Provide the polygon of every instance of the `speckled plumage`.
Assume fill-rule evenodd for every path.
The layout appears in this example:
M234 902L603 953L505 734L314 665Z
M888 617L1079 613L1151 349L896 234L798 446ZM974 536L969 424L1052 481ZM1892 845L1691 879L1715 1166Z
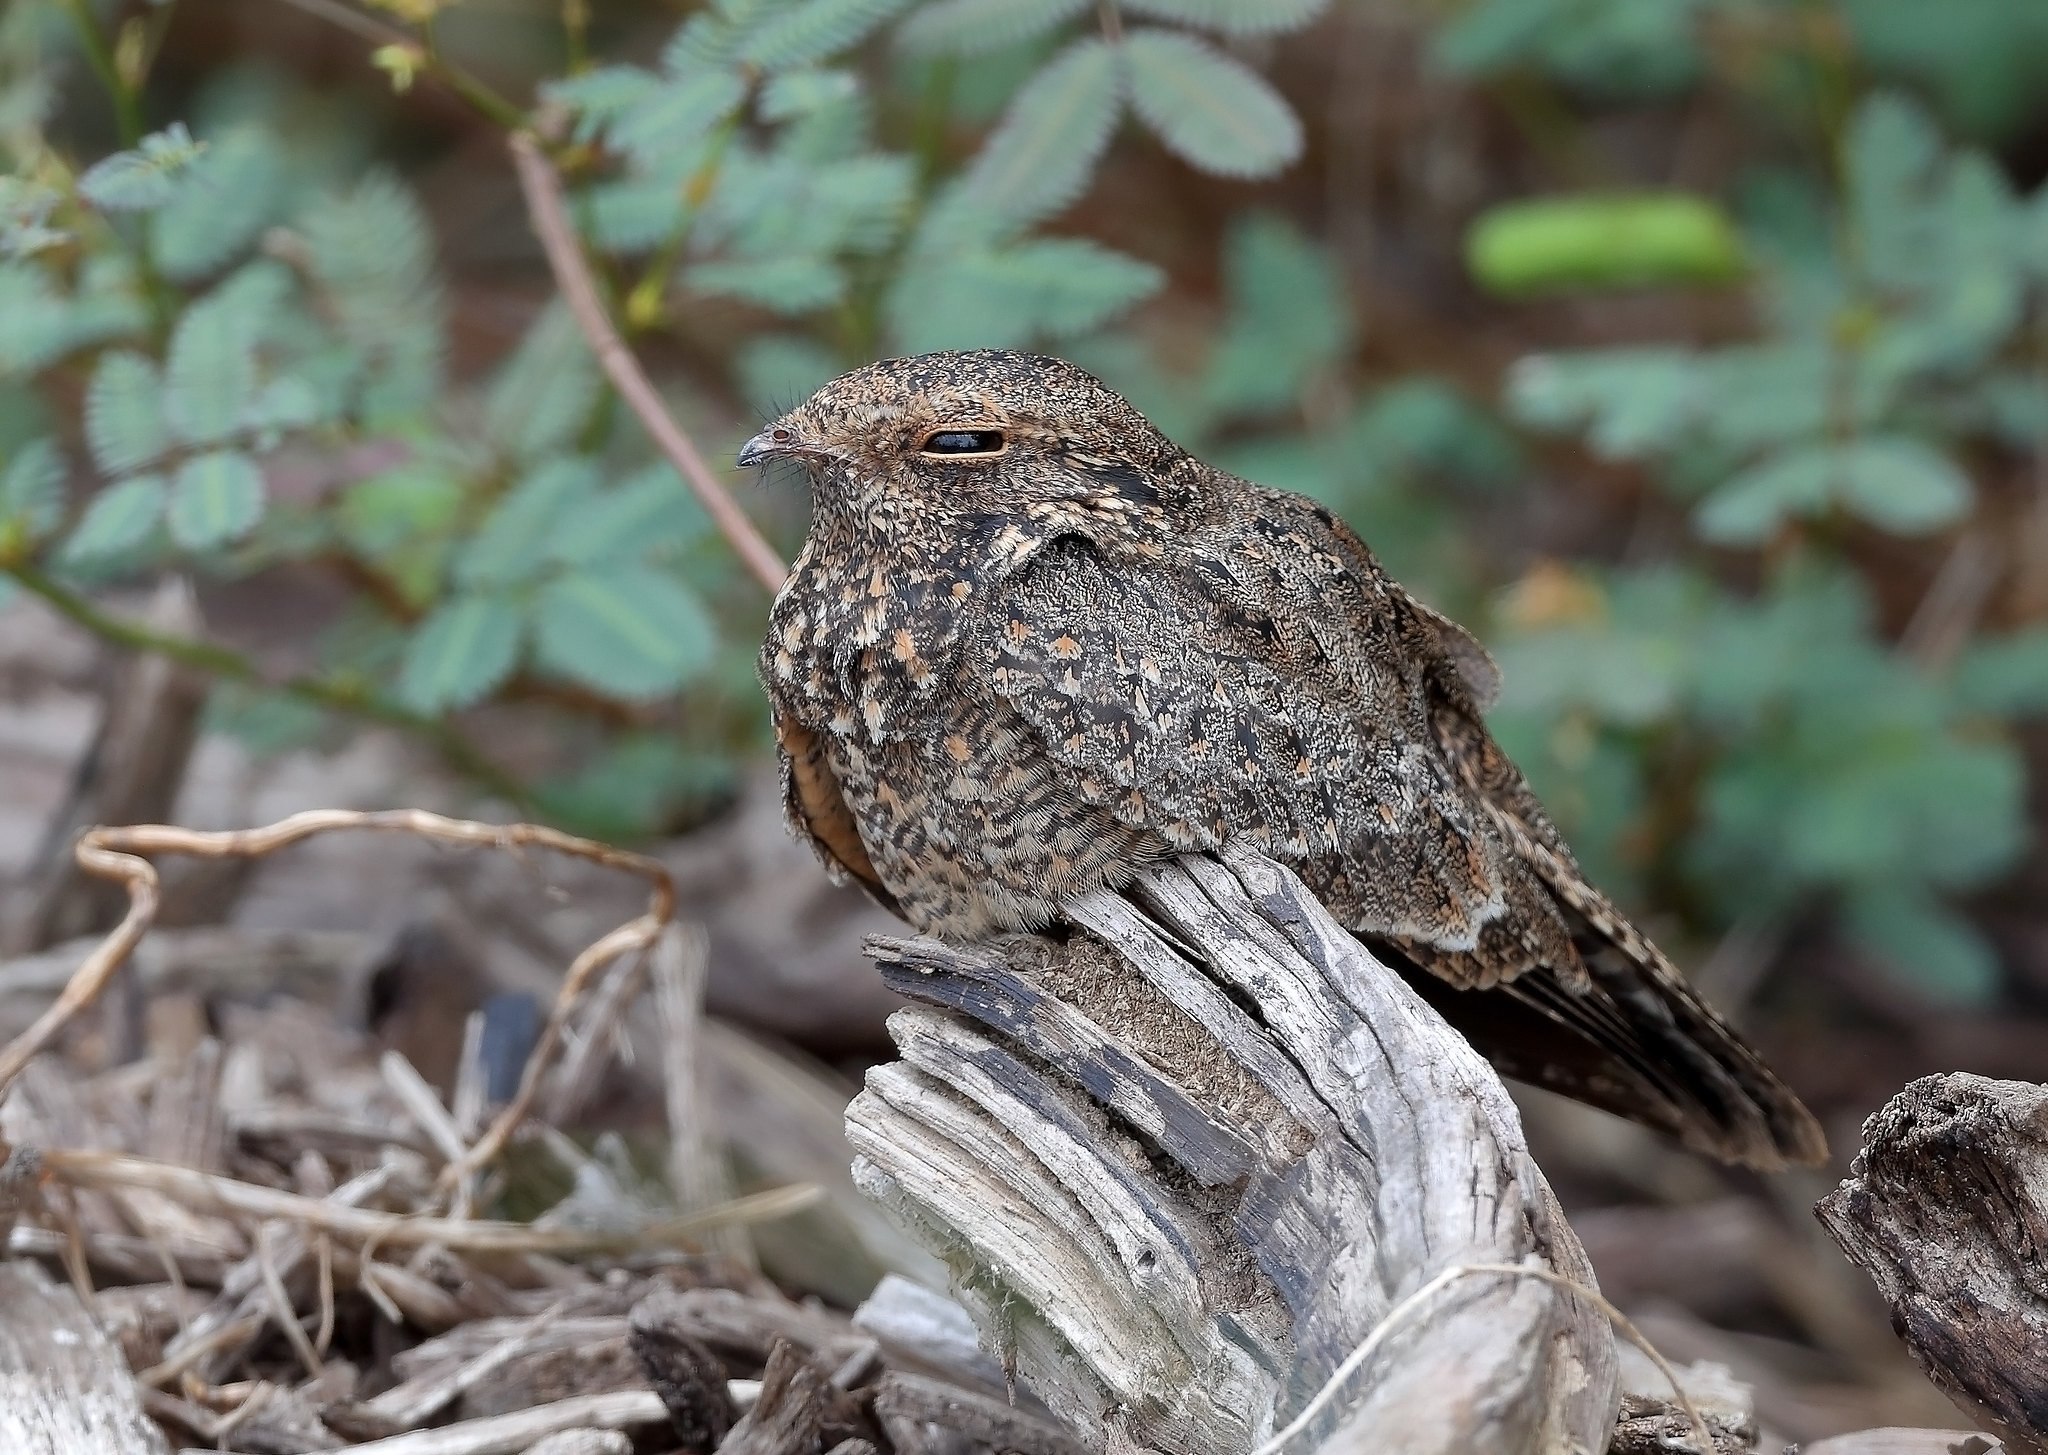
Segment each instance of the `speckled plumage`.
M1120 397L1074 366L1043 356L984 350L881 362L840 377L752 440L743 458L794 457L806 466L815 510L808 541L774 607L760 662L782 752L790 820L836 873L856 879L919 930L957 941L1044 927L1071 893L1124 882L1147 863L1241 838L1291 866L1348 927L1417 970L1410 979L1506 1071L1671 1131L1699 1149L1761 1166L1817 1159L1825 1147L1812 1117L1690 990L1665 958L1585 881L1564 842L1479 717L1497 687L1494 665L1474 639L1389 579L1360 539L1318 504L1213 470L1177 448ZM964 458L925 455L920 446L940 430L1000 432L1001 452Z

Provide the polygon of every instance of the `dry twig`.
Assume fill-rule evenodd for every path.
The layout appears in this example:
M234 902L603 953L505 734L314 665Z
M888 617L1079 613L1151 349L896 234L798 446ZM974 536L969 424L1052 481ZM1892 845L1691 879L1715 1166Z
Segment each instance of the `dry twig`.
M0 1051L0 1095L4 1095L24 1066L55 1039L76 1015L94 1004L156 917L160 903L160 876L146 854L177 854L208 858L260 857L321 833L349 829L403 832L452 843L505 848L543 847L646 878L651 893L646 913L600 938L575 957L543 1031L528 1059L516 1094L467 1153L444 1168L443 1187L453 1187L495 1158L530 1111L545 1072L559 1049L568 1015L595 974L617 956L650 946L674 914L674 891L666 868L653 859L535 824L493 825L415 810L380 811L314 810L256 829L205 833L163 825L94 828L80 837L74 856L87 872L125 885L130 900L126 915L72 975L61 994L37 1021Z
M668 460L676 467L752 574L772 595L780 590L788 568L736 503L685 431L675 421L607 315L565 207L559 177L530 132L513 134L510 144L529 215L562 295L601 367Z

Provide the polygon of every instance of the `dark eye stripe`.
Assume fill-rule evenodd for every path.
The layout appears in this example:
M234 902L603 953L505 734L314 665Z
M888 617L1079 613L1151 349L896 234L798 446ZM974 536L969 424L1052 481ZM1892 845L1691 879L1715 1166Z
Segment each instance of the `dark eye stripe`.
M930 434L922 448L926 454L989 454L1001 452L1004 447L1004 437L1001 431L943 431Z

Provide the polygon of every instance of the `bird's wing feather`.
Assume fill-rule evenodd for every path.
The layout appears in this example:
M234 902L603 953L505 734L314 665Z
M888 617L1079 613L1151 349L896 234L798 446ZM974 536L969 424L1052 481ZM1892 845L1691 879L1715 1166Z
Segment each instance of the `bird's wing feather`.
M1182 849L1204 849L1241 836L1291 866L1349 928L1434 976L1429 997L1511 1073L1662 1127L1701 1149L1764 1167L1817 1159L1825 1144L1813 1119L1643 936L1591 888L1517 768L1488 737L1476 713L1495 682L1490 661L1462 629L1411 601L1328 514L1292 497L1263 496L1260 528L1229 554L1191 552L1172 564L1111 563L1081 540L1056 541L1004 587L980 646L994 691L1072 774L1075 796Z
M818 735L786 714L777 713L775 717L786 817L793 831L810 844L835 878L857 882L884 907L901 916L900 904L884 885L858 833L856 821L844 797Z
M1301 870L1313 889L1351 924L1444 951L1443 972L1470 984L1491 983L1531 963L1528 935L1548 933L1567 967L1574 959L1562 923L1455 776L1431 736L1420 678L1400 672L1403 652L1357 639L1376 628L1362 595L1375 583L1354 579L1325 551L1323 600L1296 610L1270 609L1276 590L1306 590L1284 558L1305 548L1277 534L1268 560L1253 552L1164 564L1110 563L1091 545L1071 538L1055 542L1001 588L980 645L988 682L1056 760L1072 771L1074 796L1181 849L1211 848L1239 836Z

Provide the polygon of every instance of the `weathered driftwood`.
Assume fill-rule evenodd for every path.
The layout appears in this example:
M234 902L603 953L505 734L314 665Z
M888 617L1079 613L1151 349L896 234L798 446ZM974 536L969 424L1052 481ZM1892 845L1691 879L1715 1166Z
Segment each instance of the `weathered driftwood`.
M135 1386L119 1349L101 1332L71 1289L56 1284L34 1264L0 1262L0 1450L12 1455L161 1455L166 1446L161 1433L143 1414Z
M903 1011L890 1023L902 1060L874 1070L847 1114L861 1186L911 1225L956 1271L955 1290L992 1344L1057 1414L1166 1452L1243 1452L1289 1424L1369 1338L1372 1350L1287 1448L1516 1455L1605 1448L1618 1404L1613 1338L1603 1315L1579 1297L1536 1280L1488 1273L1457 1279L1381 1328L1400 1302L1459 1264L1526 1264L1590 1286L1593 1274L1523 1141L1518 1115L1494 1073L1461 1037L1327 915L1293 875L1253 852L1234 852L1148 870L1125 895L1096 894L1070 904L1071 936L1012 941L999 956L920 941L870 945L891 985L931 1007Z
M1893 1326L1931 1379L1972 1419L2001 1436L2011 1452L2048 1453L2048 1086L1951 1073L1912 1082L1864 1125L1864 1148L1853 1161L1850 1177L1816 1206L1818 1217L1851 1259L1870 1274L1891 1308Z

